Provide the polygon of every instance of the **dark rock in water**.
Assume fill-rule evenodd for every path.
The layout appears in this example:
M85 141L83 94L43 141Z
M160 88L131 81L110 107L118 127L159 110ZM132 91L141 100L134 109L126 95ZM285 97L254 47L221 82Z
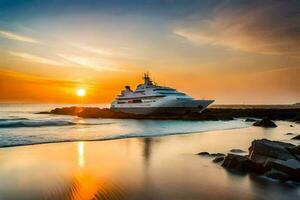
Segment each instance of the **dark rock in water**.
M207 156L215 157L220 156L225 156L225 154L221 153L211 153L211 154L208 152L201 152L196 155Z
M196 155L207 156L211 155L207 152L201 152Z
M272 167L271 168L282 172L287 174L290 175L291 179L295 180L300 181L300 163L298 160L294 159L288 159L290 160L282 161L284 160L279 160L269 161L268 165Z
M265 164L267 160L274 159L286 160L295 158L291 154L287 149L288 148L294 147L295 145L287 143L276 141L272 141L265 139L261 139L263 140L254 140L251 145L249 149L249 159L254 162L260 164L264 165Z
M250 165L249 159L245 156L238 155L234 154L228 154L225 158L224 162L222 164L223 167L229 169L231 169L239 171L247 171L249 168L249 163Z
M293 133L287 133L284 135L296 135Z
M65 115L78 115L81 111L82 113L83 108L84 109L86 108L71 106L73 107L66 107L60 108L56 108L47 113L47 114L51 113L49 114ZM46 112L39 112L41 113L37 113L39 114L43 114Z
M296 146L292 144L276 141L272 141L264 139L260 140L254 140L249 148L249 155L245 156L234 154L229 154L226 156L222 166L228 169L233 169L238 171L251 172L259 173L271 178L283 181L291 180L296 181L300 181L300 145Z
M300 114L298 112L298 115L293 118L293 121L297 123L300 123Z
M224 157L223 156L219 156L215 158L214 157L213 162L217 163L223 161L224 159Z
M258 121L253 124L254 126L258 126L262 127L269 128L277 127L277 125L272 121L268 118L263 118L262 120Z
M292 138L294 140L300 140L300 135L298 135Z
M221 153L212 153L209 155L215 157L218 156L225 156L225 154Z
M300 163L295 156L291 151L298 151L298 149L295 149L296 146L292 144L282 142L266 140L265 138L261 140L254 140L251 147L249 149L249 155L248 157L250 161L250 167L251 171L260 173L264 173L272 169L275 169L282 172L286 173L292 177L296 180L300 180Z
M298 156L299 155L300 157L300 145L296 146L290 147L287 147L287 150L291 152L294 156Z
M231 149L230 152L235 153L246 153L246 151L239 149Z
M246 117L245 122L256 122L258 120L251 118L247 118Z
M272 179L279 180L284 182L292 179L293 178L289 175L283 172L273 169L269 171L264 174L267 177Z

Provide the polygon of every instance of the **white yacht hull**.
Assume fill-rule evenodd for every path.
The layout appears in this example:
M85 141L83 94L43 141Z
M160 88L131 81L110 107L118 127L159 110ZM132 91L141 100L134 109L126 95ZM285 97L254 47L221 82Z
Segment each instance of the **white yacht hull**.
M182 101L176 100L168 100L170 101L165 101L152 104L146 103L136 103L132 105L124 105L122 104L118 105L113 103L111 107L111 110L121 112L135 114L141 114L145 115L154 114L180 114L195 113L199 113L206 109L208 105L209 105L215 101L211 100L186 100Z

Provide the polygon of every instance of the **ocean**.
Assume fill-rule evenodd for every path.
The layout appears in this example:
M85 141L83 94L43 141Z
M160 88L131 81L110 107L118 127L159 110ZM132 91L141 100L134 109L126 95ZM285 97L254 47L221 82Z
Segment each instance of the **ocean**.
M85 119L70 116L43 114L34 114L41 111L47 111L57 107L72 106L64 104L0 104L0 111L0 183L0 200L38 200L42 199L75 200L121 199L136 200L144 199L150 200L157 199L161 200L232 199L251 200L255 199L264 200L270 199L281 200L289 199L296 200L300 198L300 185L292 182L283 183L260 175L249 173L242 174L229 171L212 161L212 157L199 156L197 153L205 151L212 153L229 153L231 149L240 149L247 152L252 140L265 138L271 140L287 142L299 145L299 141L290 139L295 135L287 135L286 133L300 134L300 124L284 121L276 121L278 128L264 128L252 126L250 122L245 122L243 118L229 121L192 121L168 120ZM104 107L108 105L79 105Z
M0 147L5 147L36 144L60 142L80 141L105 140L139 137L149 137L179 134L185 134L197 132L202 132L218 130L224 130L249 127L249 123L244 122L241 118L231 121L194 121L172 120L159 120L105 119L85 119L74 116L57 115L49 114L35 114L42 111L47 111L59 107L75 106L98 107L108 107L108 105L102 104L97 105L93 104L83 105L59 104L0 104Z

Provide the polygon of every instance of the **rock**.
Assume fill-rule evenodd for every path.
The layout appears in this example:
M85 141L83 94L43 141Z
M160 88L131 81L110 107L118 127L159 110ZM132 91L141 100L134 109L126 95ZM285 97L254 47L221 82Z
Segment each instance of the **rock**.
M214 157L219 156L225 156L225 154L221 153L211 153L211 154L208 152L201 152L196 155L206 156L210 156Z
M287 143L276 141L272 141L265 139L261 139L263 140L254 140L249 148L249 159L255 162L262 164L264 164L266 160L271 158L276 159L285 160L292 159L293 157L289 151L286 149L289 147L294 147L295 145Z
M271 169L271 166L267 162L279 160L284 160L284 161L295 158L289 151L287 148L290 147L294 147L294 145L287 143L263 139L261 140L254 140L249 148L249 153L248 157L251 162L250 163L250 167L252 171L259 173L263 173Z
M207 156L211 155L207 152L201 152L196 155Z
M294 140L300 140L300 135L298 135L292 138Z
M213 153L209 155L214 157L218 156L223 156L224 158L225 154L221 153Z
M300 181L300 163L298 160L294 159L290 159L285 161L283 160L277 160L269 161L268 164L271 168L285 173L291 176L293 180Z
M225 158L223 163L222 164L223 167L229 169L240 171L247 171L249 168L249 159L245 156L238 155L234 154L228 154Z
M298 114L298 115L294 117L293 121L297 123L300 123L300 114Z
M272 179L279 180L285 182L293 179L292 178L290 175L289 175L283 172L273 169L269 171L264 174L267 177Z
M214 157L213 162L217 163L223 161L224 160L224 156L219 156L215 158Z
M278 108L271 108L267 107L261 108L210 108L206 109L201 113L178 114L174 115L159 113L161 114L141 115L131 114L119 112L114 111L107 108L87 107L65 107L63 108L59 108L52 110L49 112L40 112L40 114L53 114L72 115L79 116L83 118L113 118L122 119L126 118L131 119L161 119L184 120L232 120L235 118L249 118L252 122L252 119L259 118L267 117L273 120L287 120L296 122L300 120L299 111L300 113L300 108L284 108L286 109Z
M71 106L73 107L66 107L60 108L56 108L50 111L51 114L64 115L76 115L81 112L83 112L81 111L85 108L79 107Z
M230 152L235 153L246 153L246 151L239 149L231 149Z
M287 133L284 135L296 135L293 133Z
M268 128L273 128L278 126L272 121L268 118L263 118L263 119L254 123L253 126L258 126Z
M245 156L234 154L228 154L225 158L222 164L223 167L229 169L246 172L253 172L263 174L267 177L278 180L282 181L286 181L290 180L295 181L300 181L300 145L296 146L288 143L276 141L272 141L265 139L259 140L254 140L249 148L249 155ZM220 159L217 157L212 161L217 162L221 162L222 157Z
M300 145L292 147L287 147L287 150L290 151L293 155L298 157L299 156L300 158Z
M295 127L292 125L290 125L290 127Z
M258 120L251 118L247 118L246 117L245 122L256 122Z

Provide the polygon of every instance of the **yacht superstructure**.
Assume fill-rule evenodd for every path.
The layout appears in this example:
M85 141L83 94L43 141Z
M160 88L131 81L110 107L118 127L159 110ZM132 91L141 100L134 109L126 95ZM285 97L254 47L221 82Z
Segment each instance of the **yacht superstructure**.
M146 115L149 114L168 114L177 113L175 114L197 113L201 112L209 105L215 101L213 100L197 100L187 95L172 88L158 85L153 82L150 78L148 73L145 73L143 79L144 79L144 83L137 86L136 90L131 90L130 86L126 86L124 91L123 89L120 95L118 95L111 105L111 110L116 111L125 112L123 113L142 114Z

